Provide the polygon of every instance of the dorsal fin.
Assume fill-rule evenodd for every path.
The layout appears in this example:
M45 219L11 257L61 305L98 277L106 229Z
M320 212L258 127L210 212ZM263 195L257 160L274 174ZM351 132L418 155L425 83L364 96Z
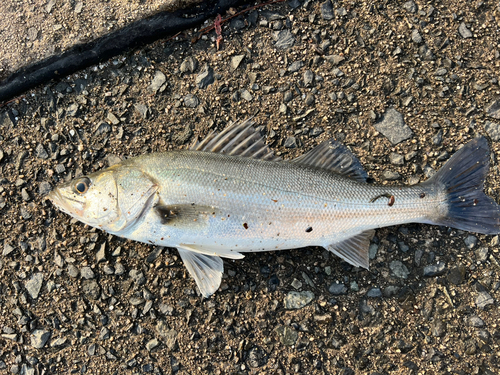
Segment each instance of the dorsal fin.
M212 132L201 142L197 140L189 149L193 151L201 151L218 153L222 153L233 156L240 156L258 159L276 161L281 159L275 156L272 150L265 144L263 136L253 127L254 122L250 117L242 122L234 122L220 133Z
M308 152L295 159L291 160L290 162L306 165L329 170L361 182L366 182L367 174L364 170L360 162L354 154L345 146L334 140L329 140L320 144Z

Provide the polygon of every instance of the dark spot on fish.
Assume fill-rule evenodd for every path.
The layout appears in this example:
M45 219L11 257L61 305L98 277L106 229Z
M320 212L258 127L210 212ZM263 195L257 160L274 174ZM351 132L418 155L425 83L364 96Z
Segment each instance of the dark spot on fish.
M473 200L473 204L475 207L478 203L478 199L477 198Z
M308 233L312 232L313 228L312 227L308 227L305 231Z
M380 198L384 197L390 199L391 199L392 195L387 193L383 193L383 194L377 196L373 198L368 202L373 203L376 201Z
M227 217L229 218L230 216L228 213Z
M393 206L393 205L395 202L395 198L392 194L389 199L388 206Z
M278 202L278 200L272 199L273 202Z
M426 195L423 191L420 195L420 198L424 198Z
M243 227L246 229L248 229L248 224L247 223L243 223Z

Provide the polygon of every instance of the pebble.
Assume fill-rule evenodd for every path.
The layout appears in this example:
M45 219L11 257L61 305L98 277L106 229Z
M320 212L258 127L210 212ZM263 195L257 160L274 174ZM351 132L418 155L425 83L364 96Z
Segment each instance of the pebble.
M37 299L39 295L42 286L44 275L44 274L40 272L33 275L30 280L26 283L25 287L32 299Z
M328 0L321 4L321 15L324 20L331 20L334 18L334 14L333 7L331 0Z
M314 105L315 101L315 97L312 93L308 93L306 96L305 100L305 104L306 106L310 106Z
M388 298L391 297L395 296L399 291L400 288L398 286L394 285L390 285L383 289L383 295Z
M38 190L40 195L43 196L49 193L52 189L52 187L49 182L45 181L43 181L39 184L39 188Z
M120 276L126 273L126 270L123 264L121 263L116 263L115 268L115 275Z
M473 316L468 317L467 321L469 325L476 328L481 328L485 326L484 322L480 317L476 315L471 315Z
M389 108L382 117L381 121L375 124L376 130L383 134L394 145L399 143L410 138L413 134L411 130L405 123L402 114L393 108Z
M96 262L99 263L106 260L106 242L102 243L99 250L96 254Z
M39 158L44 159L44 160L49 158L49 156L46 150L45 149L42 144L38 144L36 147L35 152L36 150L36 156Z
M299 71L304 65L303 61L299 60L294 62L288 67L288 71L291 73L293 73Z
M283 103L287 103L291 101L293 99L293 95L291 91L289 90L288 90L284 92L283 97Z
M87 267L82 267L80 273L82 277L83 278L87 280L93 279L95 276L94 272L93 271L90 267L86 266Z
M396 277L404 279L407 279L409 274L410 273L408 269L401 261L395 260L390 263L389 267L391 271Z
M309 69L305 71L303 75L304 85L307 87L311 86L314 80L314 73Z
M379 246L378 244L372 243L369 247L369 256L371 260L375 259L376 258Z
M158 91L162 92L165 88L166 77L164 73L158 70L157 70L153 79L149 87L149 88L152 92L156 94Z
M40 349L44 347L49 339L51 335L51 331L46 330L42 329L37 329L32 332L31 337L31 345L33 348Z
M464 39L471 38L473 35L469 29L467 27L463 21L459 26L458 30L460 34Z
M489 249L486 247L481 247L475 251L476 257L478 261L483 262L487 260L488 258Z
M9 242L5 241L4 244L4 246L2 254L4 256L6 256L12 253L15 249Z
M434 337L443 337L446 332L446 326L444 322L440 319L436 319L436 317L433 322L431 324L431 332Z
M454 267L454 268L450 270L447 276L448 281L454 284L454 285L458 285L462 284L465 280L466 272L466 268L462 265L461 264Z
M275 35L275 39L276 41L275 45L277 48L284 49L288 49L292 47L295 41L294 37L290 30L286 29L285 30L277 31Z
M279 112L285 115L288 113L288 108L286 104L282 103L281 103L279 107Z
M153 350L155 348L159 346L160 342L155 338L146 343L146 348L149 352Z
M238 68L245 57L245 55L243 54L241 55L237 55L232 57L231 60L231 71L234 71Z
M392 171L388 170L386 170L382 173L382 177L384 180L391 181L397 180L401 178L401 175L397 172Z
M249 102L252 101L253 97L251 93L246 89L243 89L240 94L242 98Z
M340 55L334 54L333 55L329 55L325 57L326 60L334 66L338 65L345 60L345 57Z
M391 164L396 165L403 165L404 163L404 156L400 154L394 152L390 154L389 159Z
M436 264L425 266L423 272L423 276L429 277L438 276L444 274L446 267L445 263L441 262L439 262Z
M214 71L212 67L211 67L207 64L205 64L202 70L197 76L195 80L197 87L201 89L205 89L210 85L214 83Z
M300 309L304 307L311 302L315 298L314 294L310 291L304 291L300 292L292 291L286 295L284 302L285 309Z
M149 107L144 104L140 103L135 103L134 106L135 110L140 114L143 119L147 119L147 118L149 114Z
M292 327L286 326L278 326L275 330L277 333L279 337L280 342L284 345L286 346L290 346L294 345L298 338L298 332L294 329Z
M313 137L317 137L318 136L324 132L324 130L323 128L319 126L316 126L310 130L309 135Z
M486 114L491 117L496 119L500 119L500 100L496 100L492 102L485 108L485 110Z
M180 72L183 73L194 73L196 70L198 66L198 62L193 56L189 56L181 63L180 68Z
M480 291L477 296L475 300L475 303L477 307L483 309L490 305L494 304L495 302L493 298L488 292L484 291Z
M366 294L367 297L372 298L378 298L382 297L382 292L380 288L376 287L369 289L367 293Z
M97 136L108 133L112 130L111 126L107 123L105 122L101 122L96 128L94 132L94 135Z
M195 108L199 105L200 101L198 97L196 95L190 94L188 94L183 98L184 104L187 108Z
M297 142L295 137L294 136L290 136L285 140L284 147L287 148L297 148Z
M99 298L100 294L100 287L96 280L84 280L82 283L82 289L84 294L91 299L96 300Z
M406 2L402 5L402 8L411 13L416 13L418 9L417 6L414 1L411 0Z
M79 272L78 268L74 265L69 263L67 271L69 275L69 276L74 278L78 277L79 273Z
M468 249L471 249L475 247L478 241L478 239L477 237L472 235L468 235L464 241L465 244Z
M486 121L484 127L485 130L489 137L495 142L500 140L500 124L494 123L490 121Z
M421 44L423 41L422 37L417 29L414 29L412 32L411 37L413 42L417 44Z
M347 288L344 284L338 283L332 283L329 288L329 292L333 295L339 295L346 294L347 292Z

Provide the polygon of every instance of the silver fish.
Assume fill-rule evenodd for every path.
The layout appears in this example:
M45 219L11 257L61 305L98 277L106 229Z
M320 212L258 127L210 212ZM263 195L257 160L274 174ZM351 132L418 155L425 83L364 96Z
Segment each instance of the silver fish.
M281 250L311 246L322 246L353 265L368 268L369 264L368 246L376 228L407 223L424 223L448 226L469 231L488 234L500 233L500 207L483 192L483 181L489 167L489 145L484 137L474 139L461 148L432 178L416 186L379 186L366 183L366 174L357 158L344 146L333 140L324 142L302 156L290 161L280 161L265 144L263 138L252 126L251 119L232 125L219 134L213 133L202 142L194 144L190 150L150 154L128 159L107 169L78 178L53 190L48 197L59 209L87 224L118 236L150 244L177 248L188 270L195 280L203 296L208 297L218 289L223 271L222 258L239 259L247 252Z

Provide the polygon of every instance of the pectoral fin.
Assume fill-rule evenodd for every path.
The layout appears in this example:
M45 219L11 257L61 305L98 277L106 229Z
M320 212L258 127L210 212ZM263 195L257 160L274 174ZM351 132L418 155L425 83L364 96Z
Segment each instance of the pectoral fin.
M223 262L221 258L217 256L211 256L204 254L194 252L188 249L178 248L179 253L186 267L191 275L195 280L198 287L202 295L207 298L215 292L219 288L221 281L223 270Z
M327 249L354 266L361 267L368 269L369 267L369 249L370 241L376 231L372 230L368 230L340 242L328 245Z

